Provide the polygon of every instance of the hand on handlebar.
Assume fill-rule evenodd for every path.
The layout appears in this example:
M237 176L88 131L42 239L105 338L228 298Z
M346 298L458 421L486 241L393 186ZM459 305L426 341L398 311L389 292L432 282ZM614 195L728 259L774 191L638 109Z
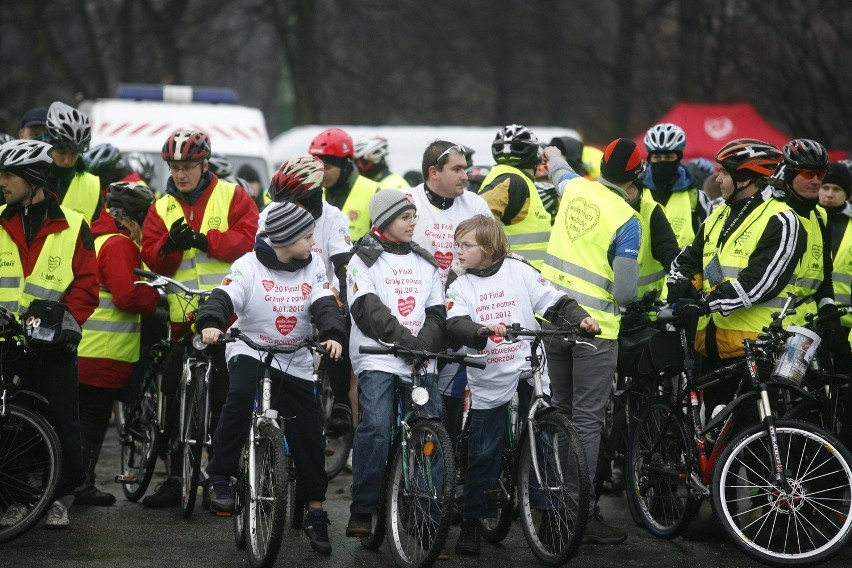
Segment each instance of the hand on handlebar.
M580 329L592 335L597 335L601 333L601 329L597 321L593 317L589 316L582 320L579 325Z
M489 324L485 326L479 330L478 335L485 336L494 336L505 337L507 329L505 325L501 323L495 324Z
M330 358L336 361L339 360L342 354L342 345L338 342L334 340L327 340L320 343L327 352Z
M218 343L220 339L224 334L220 329L211 327L212 328L206 328L201 331L202 341L206 344L210 344L210 345Z

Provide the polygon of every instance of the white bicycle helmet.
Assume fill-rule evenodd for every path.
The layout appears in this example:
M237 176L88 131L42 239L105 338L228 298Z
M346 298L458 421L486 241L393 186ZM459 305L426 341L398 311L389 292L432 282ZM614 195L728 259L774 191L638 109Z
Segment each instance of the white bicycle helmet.
M88 117L78 110L61 102L57 101L50 105L47 115L46 128L52 144L56 147L81 154L88 149L91 138L91 125Z
M384 159L389 153L388 141L384 138L380 136L373 136L359 139L355 146L354 150L355 158L368 161L374 163L378 163Z
M0 170L13 169L28 166L49 166L53 161L50 154L52 147L49 143L33 140L17 139L0 145Z
M686 144L686 135L682 128L672 123L662 123L652 126L647 132L644 139L644 145L647 152L652 153L662 153L675 152L682 155Z

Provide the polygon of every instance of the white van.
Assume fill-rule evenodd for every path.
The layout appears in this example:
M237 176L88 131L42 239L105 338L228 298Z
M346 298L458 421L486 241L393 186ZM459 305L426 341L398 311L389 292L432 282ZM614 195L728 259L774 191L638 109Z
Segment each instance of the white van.
M168 173L166 164L161 158L161 150L169 134L179 129L201 130L209 135L213 152L225 156L233 163L235 175L241 166L248 165L256 170L261 181L261 187L265 187L273 172L270 165L270 146L264 118L260 109L237 105L235 93L231 90L170 85L163 86L126 85L118 87L118 98L83 101L79 106L80 110L88 115L92 124L91 147L108 142L124 153L141 152L149 155L156 165L156 174L152 184L157 189L164 190Z

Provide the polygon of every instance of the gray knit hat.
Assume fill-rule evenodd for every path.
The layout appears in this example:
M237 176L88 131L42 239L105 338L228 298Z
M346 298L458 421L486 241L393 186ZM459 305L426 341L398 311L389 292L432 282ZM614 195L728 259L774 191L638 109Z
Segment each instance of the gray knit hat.
M265 231L271 243L275 246L283 247L291 245L315 228L315 221L309 212L290 202L274 203L270 205L265 224Z
M376 228L382 231L397 217L407 210L416 210L415 206L407 197L403 192L397 189L382 189L375 193L370 202L369 207L370 216Z

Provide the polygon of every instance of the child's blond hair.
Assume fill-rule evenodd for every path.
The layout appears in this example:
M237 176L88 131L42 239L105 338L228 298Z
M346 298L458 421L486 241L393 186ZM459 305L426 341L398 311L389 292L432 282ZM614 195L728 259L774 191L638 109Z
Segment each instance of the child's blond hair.
M509 250L509 245L507 237L502 226L497 220L492 217L479 214L460 223L456 228L454 237L457 243L459 238L469 233L473 234L478 244L489 259L495 261L506 256Z

